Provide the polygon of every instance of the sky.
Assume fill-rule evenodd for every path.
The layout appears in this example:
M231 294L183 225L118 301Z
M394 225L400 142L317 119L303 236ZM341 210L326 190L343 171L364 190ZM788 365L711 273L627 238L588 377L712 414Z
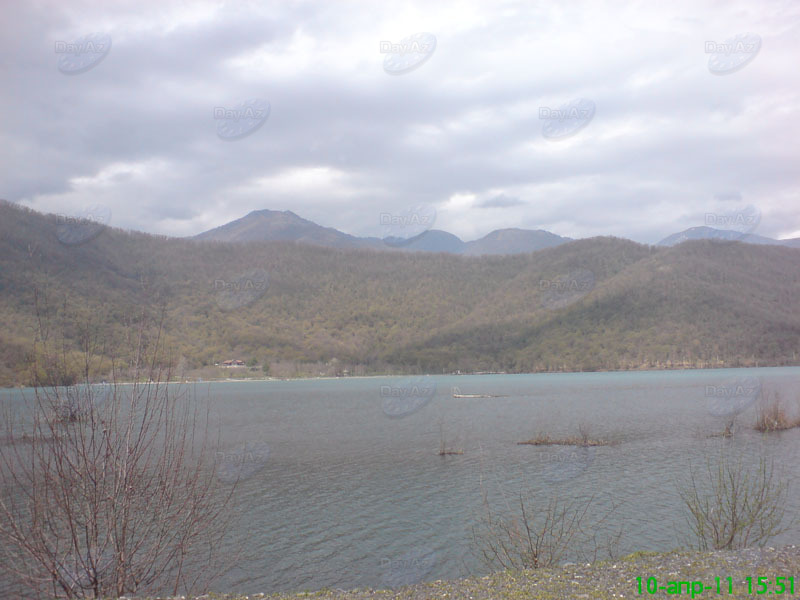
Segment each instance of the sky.
M609 234L650 244L688 227L747 221L749 232L776 238L800 237L800 1L701 1L415 2L325 1L235 2L3 0L0 7L0 197L42 212L71 216L101 215L112 226L172 236L191 236L261 209L283 210L354 235L383 236L386 216L425 214L430 227L448 231L468 241L505 227L543 229L574 239Z

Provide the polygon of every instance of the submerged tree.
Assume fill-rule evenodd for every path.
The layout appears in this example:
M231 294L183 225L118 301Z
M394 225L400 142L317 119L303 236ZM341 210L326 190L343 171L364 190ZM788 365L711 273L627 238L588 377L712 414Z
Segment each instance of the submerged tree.
M34 597L91 598L129 594L202 592L226 567L216 554L224 537L233 487L222 493L214 483L207 408L203 410L182 391L162 382L169 381L170 369L161 347L162 325L142 317L129 337L130 355L125 357L126 376L134 382L126 387L116 383L120 365L113 365L111 385L93 386L89 378L98 343L97 331L87 324L71 324L81 328L82 375L78 386L56 387L37 379L33 394L16 413L5 407L5 440L0 449L0 563L21 591ZM51 381L68 370L66 346L55 343L41 326L34 355L42 360L33 369Z
M546 500L520 493L518 511L504 515L491 509L484 497L484 515L472 530L473 542L478 551L478 557L487 567L519 570L555 567L568 558L593 561L606 552L609 558L614 558L623 531L610 531L604 524L616 507L598 517L590 514L595 502L594 496L584 500L570 500L553 496Z
M716 463L709 460L704 474L690 468L690 480L680 487L681 497L688 511L688 524L700 550L718 549L733 550L755 545L762 546L789 527L785 517L785 509L788 496L788 483L784 480L776 480L773 462L761 457L757 465L748 469L741 460L722 454Z
M476 515L472 531L473 551L481 562L490 569L510 569L515 570L545 568L556 566L567 560L593 561L602 556L612 559L616 557L623 528L613 523L613 517L622 504L611 497L600 498L596 495L569 497L566 490L548 486L537 489L524 489L522 481L512 493L507 493L506 486L498 481L496 489L487 485L481 475L482 508Z

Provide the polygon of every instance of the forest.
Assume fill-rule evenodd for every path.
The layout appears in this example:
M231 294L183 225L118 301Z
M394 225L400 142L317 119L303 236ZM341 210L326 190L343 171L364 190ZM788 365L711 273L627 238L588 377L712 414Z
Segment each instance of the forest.
M79 376L82 343L91 329L108 343L95 348L93 380L109 378L115 349L127 343L126 334L138 320L156 318L163 322L164 343L181 377L213 377L223 371L214 365L230 359L243 360L259 376L351 375L496 371L523 372L797 365L800 346L800 249L698 239L665 249L608 236L580 240L525 255L470 257L446 254L324 248L290 242L229 243L164 237L104 227L98 232L3 201L0 206L0 386L30 385L37 343L56 343L66 356L75 355L74 373L64 373L65 383ZM42 319L53 333L49 340L36 339ZM63 227L75 227L65 238Z

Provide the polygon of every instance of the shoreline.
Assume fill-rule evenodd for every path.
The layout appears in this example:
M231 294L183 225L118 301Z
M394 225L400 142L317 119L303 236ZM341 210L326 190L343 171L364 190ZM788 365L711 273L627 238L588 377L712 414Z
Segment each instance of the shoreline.
M316 598L330 600L355 600L382 599L426 600L437 598L452 600L529 600L568 600L575 599L598 600L645 597L654 598L693 597L751 599L756 596L759 576L768 579L770 595L778 595L775 577L785 577L786 593L781 597L796 597L800 592L800 547L793 545L781 547L750 548L730 551L705 551L637 552L617 559L520 571L499 571L489 575L450 580L438 580L390 589L359 588L351 590L325 588L315 591L274 593L222 594L210 593L199 596L177 596L182 599L207 600L287 600L301 598ZM655 578L659 589L651 595L646 588L649 578ZM788 580L793 577L794 593L789 595ZM125 596L129 600L149 600L149 598ZM703 585L703 592L698 592L698 585ZM641 579L641 594L637 577ZM749 593L747 578L751 580ZM721 588L717 592L717 579Z
M272 381L285 382L302 381L395 378L436 377L459 377L492 375L513 376L540 375L562 375L616 373L653 373L695 371L750 370L759 369L783 369L800 368L800 365L767 365L752 367L696 367L632 369L581 371L539 371L519 373L484 372L466 373L454 373L434 374L430 373L414 374L390 374L300 377L229 378L158 382L161 385L183 385L219 383L268 382ZM0 386L0 390L34 389L32 386ZM133 381L120 381L114 385L135 385ZM89 385L115 384L112 382L93 382ZM71 387L69 386L55 386L59 387ZM143 384L148 382L139 382Z

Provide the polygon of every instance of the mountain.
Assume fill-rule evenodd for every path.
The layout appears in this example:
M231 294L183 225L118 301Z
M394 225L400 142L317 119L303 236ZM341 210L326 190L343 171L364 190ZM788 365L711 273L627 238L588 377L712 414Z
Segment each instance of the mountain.
M454 235L444 231L438 230L428 230L417 236L410 239L386 238L382 241L387 247L410 251L443 252L454 254L462 254L466 245L461 239Z
M466 244L465 255L499 255L525 253L553 247L572 240L543 230L526 230L515 228L496 230L479 239Z
M328 227L323 227L311 221L302 218L290 211L259 210L221 226L196 235L193 239L232 242L273 241L292 241L334 248L368 248L388 250L440 252L471 255L499 255L529 253L570 241L570 239L541 230L505 229L493 231L479 240L465 242L453 234L439 230L428 230L411 239L394 238L356 237Z
M762 245L780 245L797 248L800 247L800 238L781 240L777 240L750 233L748 234L737 231L717 229L705 226L700 226L687 229L681 232L675 233L658 242L658 246L672 246L690 240L695 240L706 239L728 241L740 241L746 243Z
M381 247L381 241L376 238L358 238L328 227L323 227L311 221L302 218L290 211L265 210L253 211L241 218L194 236L198 240L212 240L228 242L277 241L292 241L336 248L355 247Z
M441 252L471 256L523 254L557 246L574 240L542 230L529 230L514 228L496 230L477 240L465 242L453 234L439 230L429 230L411 239L366 237L353 236L329 227L324 227L302 218L290 211L259 210L226 224L197 235L194 239L233 242L274 241L291 241L333 248L370 248L378 250ZM778 245L800 249L800 238L778 240L758 235L698 226L670 235L658 242L657 246L672 246L691 240L741 241L745 243L761 245Z
M786 247L693 240L670 247L655 247L613 237L581 239L529 254L480 257L420 252L381 252L278 241L229 244L157 236L106 227L99 231L77 223L74 235L64 236L58 217L0 203L0 376L0 384L31 383L35 331L42 318L50 325L48 338L70 362L70 369L83 369L87 335L101 335L103 343L92 345L91 374L106 378L112 360L125 364L133 325L146 315L163 320L163 331L145 331L145 339L160 339L171 356L187 369L214 369L213 364L229 358L269 362L275 376L317 375L335 361L353 373L429 373L483 371L522 372L800 364L800 250Z

